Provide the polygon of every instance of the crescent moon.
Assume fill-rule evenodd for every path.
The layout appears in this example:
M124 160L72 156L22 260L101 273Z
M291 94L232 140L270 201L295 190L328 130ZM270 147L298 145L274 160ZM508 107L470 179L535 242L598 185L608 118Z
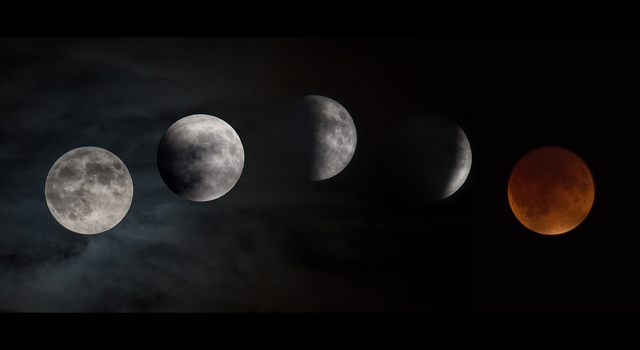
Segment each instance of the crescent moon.
M466 180L470 172L472 163L472 154L470 144L466 135L460 127L456 125L457 133L455 140L457 144L457 150L455 158L455 165L448 182L441 196L442 199L449 197L460 189Z
M45 196L48 207L55 219L63 226L72 231L83 234L95 234L107 231L117 225L126 215L131 205L133 196L133 182L129 172L124 163L112 153L104 149L96 147L82 147L67 152L56 161L48 173L45 185Z
M447 118L426 114L418 114L400 123L395 131L390 134L388 147L385 151L385 157L387 164L387 177L392 195L413 201L424 202L434 202L450 197L462 187L471 171L472 161L472 152L469 140L463 130L455 123Z

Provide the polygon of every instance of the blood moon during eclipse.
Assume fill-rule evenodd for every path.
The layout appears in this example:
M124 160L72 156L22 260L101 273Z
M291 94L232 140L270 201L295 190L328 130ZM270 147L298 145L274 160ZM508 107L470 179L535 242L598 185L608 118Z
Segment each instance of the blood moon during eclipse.
M593 204L595 190L592 175L585 162L573 152L561 147L548 146L535 149L524 155L516 164L511 173L508 184L508 199L512 210L516 217L524 226L537 233L548 235L556 235L568 232L578 226L587 216Z

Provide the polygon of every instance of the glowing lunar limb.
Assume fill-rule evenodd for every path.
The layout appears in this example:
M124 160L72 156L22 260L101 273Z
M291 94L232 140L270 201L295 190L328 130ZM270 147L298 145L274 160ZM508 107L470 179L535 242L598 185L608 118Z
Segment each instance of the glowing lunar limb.
M398 123L394 131L390 133L388 148L385 156L388 163L388 181L395 196L414 202L435 202L451 196L461 188L470 174L472 162L472 153L470 143L464 131L455 123L449 119L428 114L419 114Z

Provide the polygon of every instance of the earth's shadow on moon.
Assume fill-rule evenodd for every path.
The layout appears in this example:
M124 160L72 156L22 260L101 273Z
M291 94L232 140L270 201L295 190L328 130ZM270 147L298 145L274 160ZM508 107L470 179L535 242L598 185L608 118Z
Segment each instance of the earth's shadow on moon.
M511 210L515 218L530 231L545 235L560 235L573 230L582 224L591 211L595 196L595 187L592 172L584 160L578 155L569 149L556 146L544 146L532 150L523 155L513 167L509 175L507 194Z
M447 207L461 196L462 186L453 193L443 198L444 193L453 176L459 171L458 162L465 150L458 146L460 128L452 119L423 112L406 113L395 123L389 126L385 139L380 140L371 163L361 164L362 168L358 172L368 177L354 185L353 190L383 203L395 211L422 211ZM302 98L292 99L288 107L281 110L280 122L273 126L272 151L264 154L277 165L279 182L288 184L300 188L315 188L336 187L340 175L321 181L309 181L309 175L313 170L316 143L314 141L314 124L317 119L305 104Z
M330 98L318 95L307 95L293 100L289 108L284 113L278 139L282 140L281 149L278 153L288 158L287 176L293 180L302 181L322 181L327 180L337 175L347 167L355 150L357 139L355 127L347 110L337 102ZM334 116L329 110L338 111Z
M313 169L313 164L316 147L313 134L315 118L313 113L306 106L306 105L301 97L293 102L289 110L285 112L280 129L280 135L282 142L278 145L282 148L279 154L287 158L285 170L285 176L296 182L308 181Z
M427 208L444 204L459 191L459 187L454 193L447 193L452 177L456 176L460 170L459 163L461 158L465 156L465 149L458 146L459 128L452 120L441 116L423 113L413 113L401 118L389 132L389 137L383 141L384 145L381 149L377 164L377 172L379 172L382 196L403 208L413 208L418 207Z
M195 114L180 119L169 127L160 140L157 150L157 162L158 170L165 184L175 193L184 198L192 201L203 202L213 200L223 196L233 188L241 176L244 165L244 148L239 136L230 124L217 117L205 114Z

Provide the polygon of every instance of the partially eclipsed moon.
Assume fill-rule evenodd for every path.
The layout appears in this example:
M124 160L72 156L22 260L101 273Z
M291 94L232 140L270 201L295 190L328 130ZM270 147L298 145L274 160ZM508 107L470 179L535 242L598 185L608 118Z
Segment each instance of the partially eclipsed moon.
M176 122L164 133L158 148L157 159L159 171L165 183L173 192L186 199L199 202L208 201L219 198L231 190L240 178L244 164L244 150L239 136L231 126L221 119L214 116L203 114L197 114L182 118Z
M472 154L470 144L466 135L461 128L456 125L457 133L456 137L454 139L457 144L458 151L455 160L456 163L448 183L443 192L442 198L447 198L460 189L466 180L471 170Z
M388 171L388 180L394 195L413 201L424 202L429 202L441 200L450 196L459 190L465 182L470 172L472 163L472 153L469 141L463 130L455 123L449 119L431 115L420 115L410 118L399 124L398 128L391 134L385 156L389 165Z
M298 137L298 146L303 154L302 162L305 162L308 179L315 181L328 179L343 171L350 162L355 152L357 141L357 135L354 122L348 111L340 104L332 99L317 95L310 95L304 97L296 107L294 114L295 133L294 138Z
M574 153L561 147L541 147L526 154L517 162L510 175L508 186L508 199L512 210L517 219L526 227L535 232L548 235L555 235L567 232L578 226L586 217L590 211L594 200L594 183L590 170L582 159Z
M104 149L96 147L82 147L70 151L59 158L54 164L48 174L45 185L45 195L47 204L54 218L67 229L82 234L96 234L109 230L118 224L127 213L132 202L133 192L133 183L127 168L121 160L112 153Z

